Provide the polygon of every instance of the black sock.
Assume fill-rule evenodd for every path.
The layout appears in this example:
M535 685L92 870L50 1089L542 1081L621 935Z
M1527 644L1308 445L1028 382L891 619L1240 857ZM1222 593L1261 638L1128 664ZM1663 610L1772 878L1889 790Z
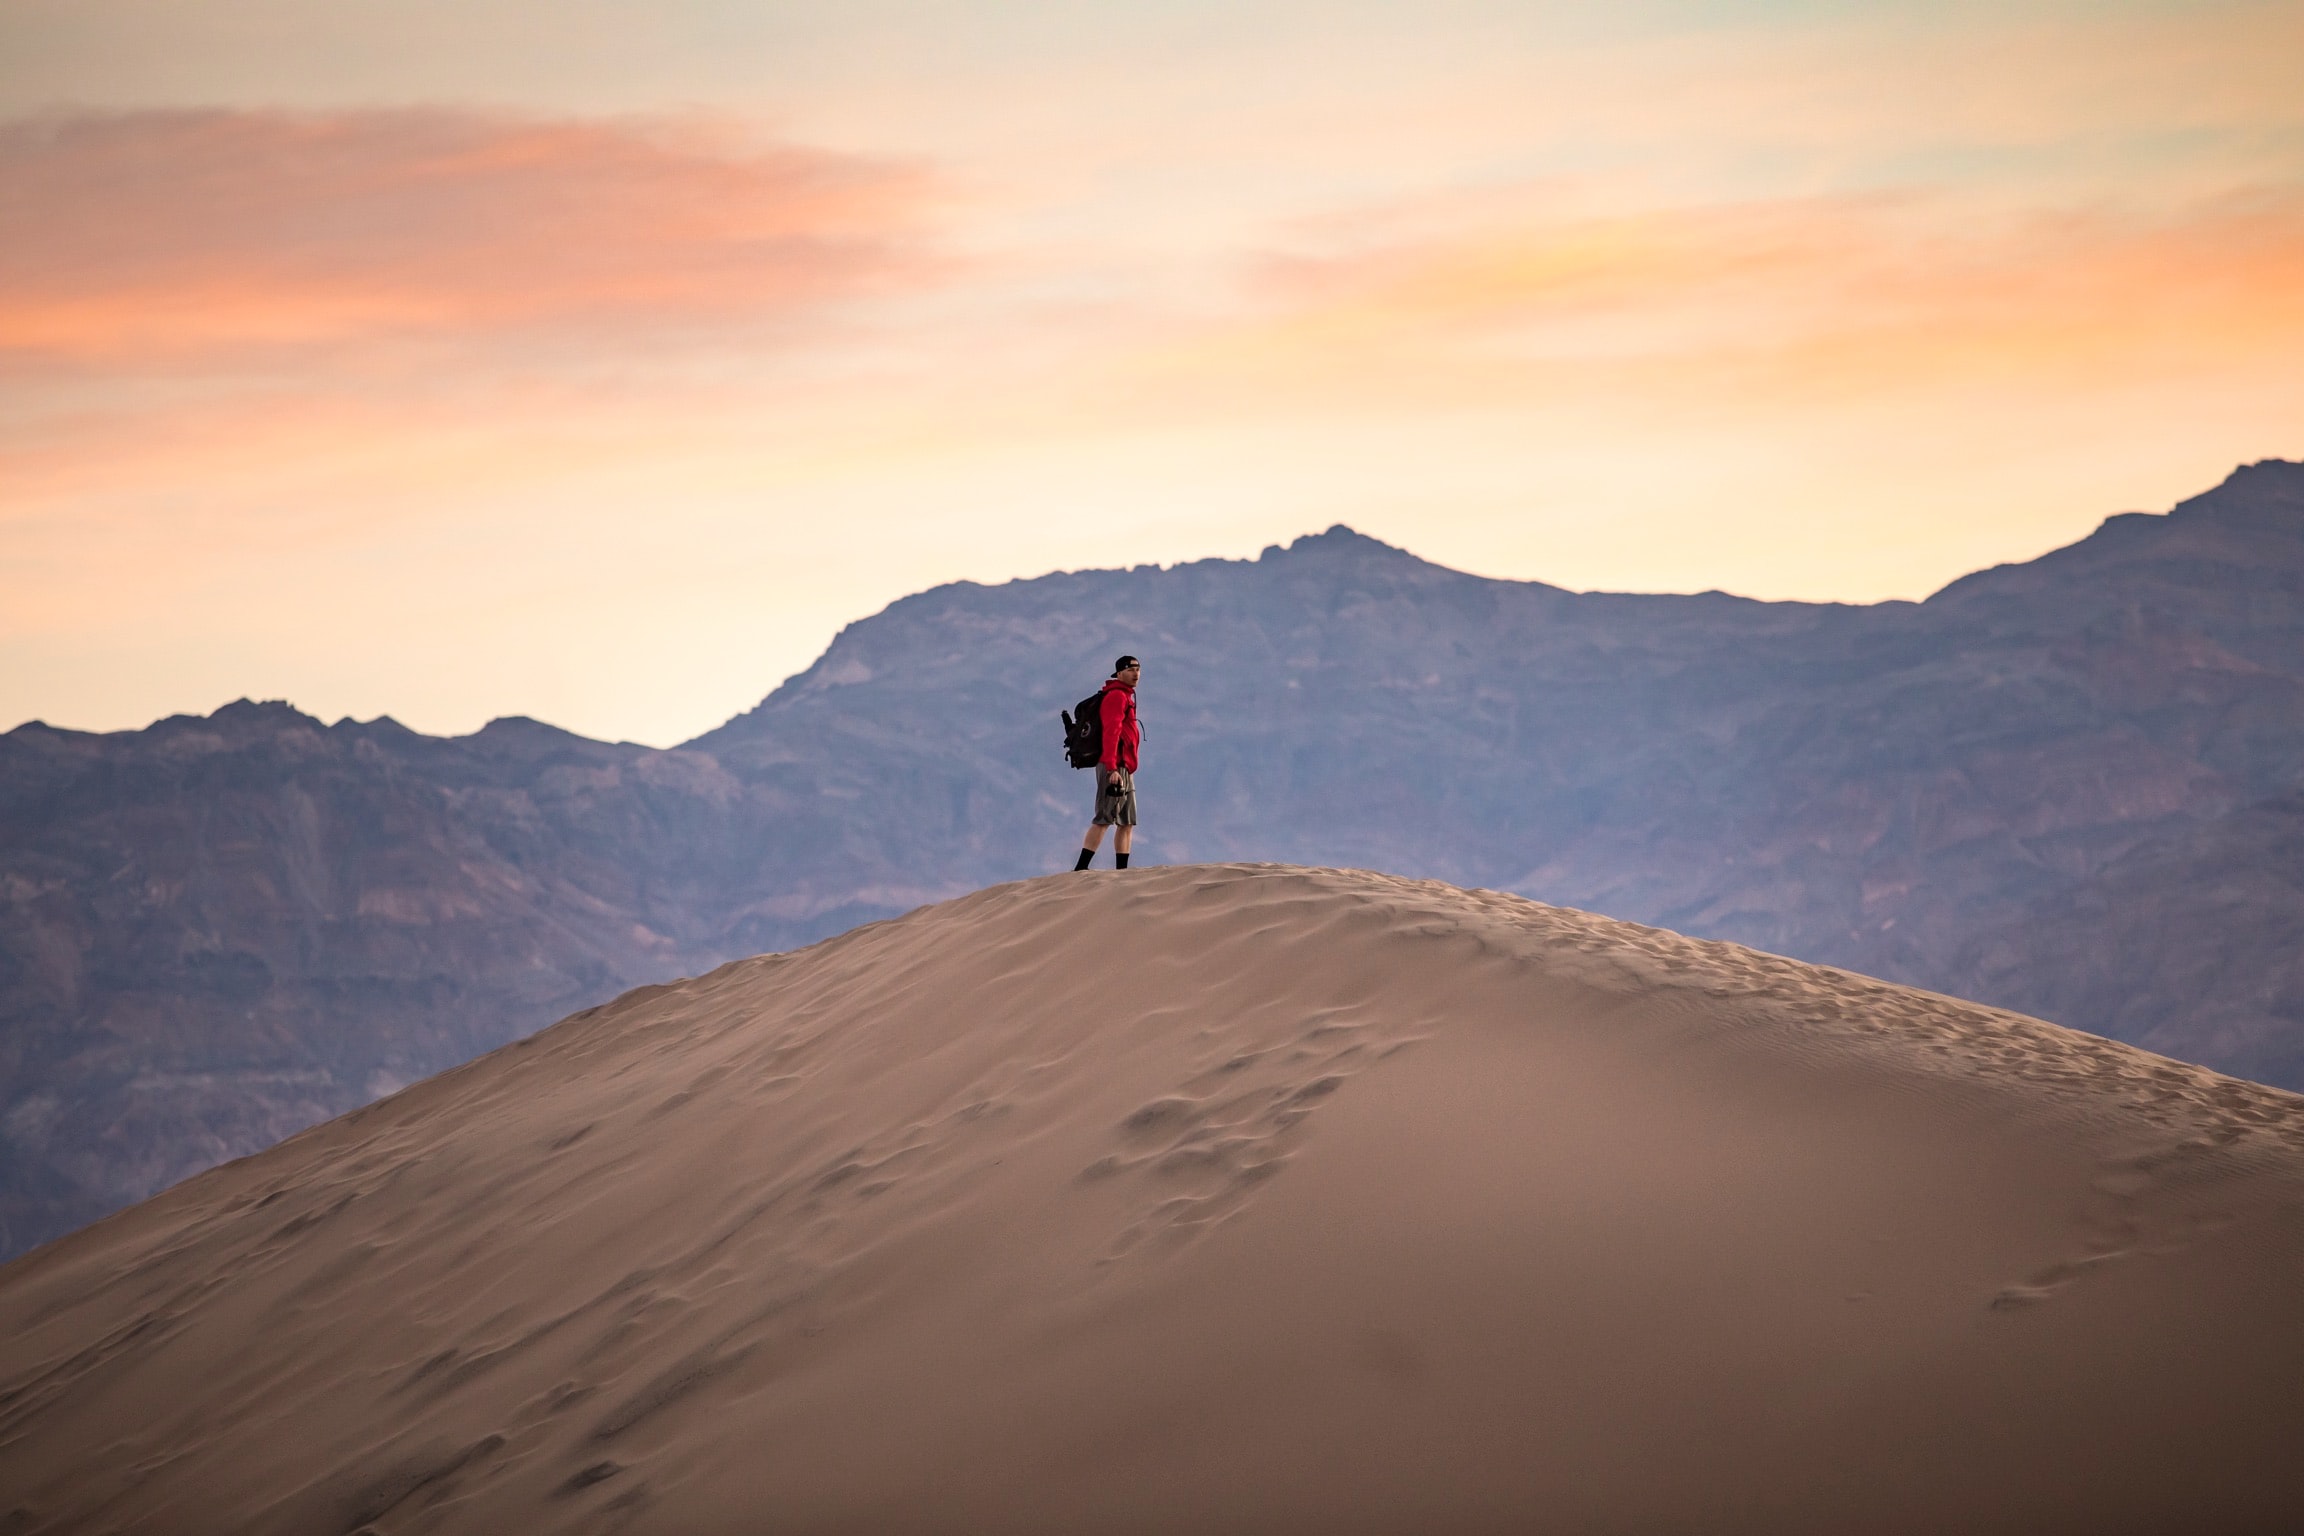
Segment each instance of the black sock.
M1115 867L1119 869L1125 869L1129 867L1130 854L1126 852L1116 852L1115 856L1116 862Z
M1097 850L1091 847L1082 847L1075 868L1076 872L1089 868Z

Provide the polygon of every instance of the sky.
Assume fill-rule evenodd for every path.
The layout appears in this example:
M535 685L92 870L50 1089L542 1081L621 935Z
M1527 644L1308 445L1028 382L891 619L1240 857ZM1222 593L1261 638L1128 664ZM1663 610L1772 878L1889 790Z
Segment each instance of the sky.
M1460 569L1569 587L1861 602L1921 597L1964 572L2070 543L2114 511L2163 509L2246 462L2304 451L2304 3L1638 0L1606 5L1523 0L969 0L331 0L0 0L0 721L120 730L246 696L454 734L518 713L603 737L672 745L752 705L857 618L934 583L1254 554L1339 522Z

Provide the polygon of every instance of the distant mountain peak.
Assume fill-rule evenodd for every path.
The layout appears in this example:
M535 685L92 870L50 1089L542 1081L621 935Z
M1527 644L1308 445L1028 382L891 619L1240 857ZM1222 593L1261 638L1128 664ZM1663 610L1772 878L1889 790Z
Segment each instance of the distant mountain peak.
M564 728L524 715L506 715L492 718L473 734L473 739L492 743L507 740L529 739L570 740L588 742L592 740Z
M2236 467L2223 482L2212 489L2178 503L2169 515L2179 518L2210 517L2251 520L2304 518L2304 463L2277 459L2267 459Z
M306 715L287 700L281 699L257 701L243 697L226 704L214 711L208 718L215 721L266 720L278 722L287 721L308 721L313 718Z
M1260 560L1278 556L1301 557L1309 556L1323 559L1379 557L1410 561L1420 565L1429 563L1411 552L1359 532L1342 523L1336 523L1321 533L1302 535L1284 547L1278 544L1267 546L1259 555Z
M240 742L266 739L284 730L326 730L325 723L301 710L285 699L255 701L244 697L221 706L206 716L180 714L155 723L155 728L180 731L205 729L210 733L220 733L222 740Z

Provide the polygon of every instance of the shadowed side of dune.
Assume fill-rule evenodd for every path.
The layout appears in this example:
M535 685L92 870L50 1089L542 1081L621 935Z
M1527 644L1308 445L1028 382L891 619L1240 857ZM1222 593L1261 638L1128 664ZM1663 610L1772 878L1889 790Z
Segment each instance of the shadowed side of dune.
M2293 1447L2304 1442L2304 1101L2023 1018L1777 958L1491 894L1340 871L1209 865L1005 885L811 948L637 993L168 1193L0 1271L0 1528L12 1531L1607 1531L2276 1531L2291 1511Z

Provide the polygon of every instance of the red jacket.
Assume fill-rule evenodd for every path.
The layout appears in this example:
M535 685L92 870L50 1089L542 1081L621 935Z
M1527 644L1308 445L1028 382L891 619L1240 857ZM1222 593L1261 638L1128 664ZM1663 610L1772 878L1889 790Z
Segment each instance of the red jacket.
M1108 771L1117 766L1131 773L1137 770L1140 735L1133 689L1115 680L1106 682L1099 706L1102 731L1101 770Z

